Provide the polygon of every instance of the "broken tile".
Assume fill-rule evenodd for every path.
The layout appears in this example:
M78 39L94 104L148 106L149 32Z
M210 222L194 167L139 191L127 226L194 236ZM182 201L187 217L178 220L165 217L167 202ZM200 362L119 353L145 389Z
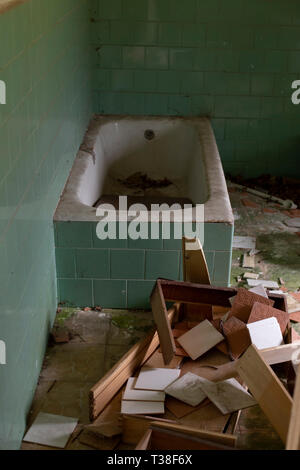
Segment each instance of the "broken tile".
M40 412L32 425L24 437L24 441L60 448L64 448L77 425L78 420L79 419L45 413Z
M282 334L284 334L288 324L289 319L289 315L286 311L279 310L267 305L261 303L255 302L253 306L248 320L248 324L256 322L268 318L275 317L279 323Z
M300 217L295 217L297 218L288 219L284 221L285 224L290 227L299 228L300 226Z
M124 400L143 401L164 401L165 399L165 393L160 391L142 390L135 390L136 377L133 377L128 379L125 391L123 397Z
M121 413L124 414L164 414L164 402L136 401L130 401L122 400L121 407Z
M166 394L170 395L175 398L182 401L187 404L192 406L196 406L200 404L206 398L206 394L203 391L201 387L201 380L199 376L189 372L184 375L175 381L165 389Z
M166 387L178 378L180 374L180 370L178 369L157 368L153 368L143 367L141 370L139 375L135 384L135 389L151 390L164 391Z
M256 245L256 239L255 237L241 236L234 236L233 241L233 248L242 249L247 249L252 250L250 249L255 249Z
M249 288L249 292L251 292L266 298L268 298L268 295L266 290L263 285L259 285L257 286L250 289Z
M255 268L255 256L251 256L247 254L244 254L243 257L242 267L247 268Z
M258 279L259 277L259 275L260 274L247 272L243 274L243 278L246 279Z
M234 316L236 317L245 323L247 323L249 317L253 306L255 302L258 302L272 306L273 306L275 302L262 296L249 291L244 288L239 288L230 312L228 318Z
M208 320L204 320L204 321L186 333L177 340L180 344L193 360L197 359L200 356L222 341L223 341L224 337Z
M264 349L272 347L279 346L283 343L283 338L279 324L276 318L272 317L252 323L247 325L250 335L252 343L259 349Z
M236 379L228 379L224 381L220 382L211 382L201 377L202 384L202 388L209 398L220 411L225 415L244 408L247 408L256 404L255 400L242 386Z
M232 317L223 323L223 331L227 339L228 344L230 352L233 358L236 359L243 353L245 352L247 348L251 345L251 340L250 336L249 331L246 324L235 317Z
M295 312L289 314L289 319L294 322L299 323L300 321L300 311Z
M258 280L248 279L248 285L251 287L255 287L259 285L261 285L266 288L273 289L278 289L279 287L278 283L276 281L264 280Z

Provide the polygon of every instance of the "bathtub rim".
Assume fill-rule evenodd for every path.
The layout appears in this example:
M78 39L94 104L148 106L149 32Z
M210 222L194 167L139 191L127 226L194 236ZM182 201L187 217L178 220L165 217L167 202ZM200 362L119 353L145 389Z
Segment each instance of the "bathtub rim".
M105 123L122 120L133 121L151 121L155 120L162 121L176 120L197 125L201 136L200 142L208 184L208 197L204 204L204 223L224 223L234 225L234 218L226 183L225 177L221 160L211 123L209 118L201 116L184 117L178 116L106 115L94 114L90 121L88 128L78 152L77 153L54 214L54 222L99 222L100 218L96 216L96 208L82 203L77 194L78 185L80 184L80 177L87 168L90 160L95 158L95 153L94 149L99 127ZM193 219L195 220L195 211L193 211Z

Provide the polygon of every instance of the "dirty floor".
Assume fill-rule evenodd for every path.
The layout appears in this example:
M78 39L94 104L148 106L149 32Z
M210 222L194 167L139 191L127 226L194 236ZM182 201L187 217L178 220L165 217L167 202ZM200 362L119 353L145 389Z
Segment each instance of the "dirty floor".
M148 332L153 326L151 312L140 312L108 310L101 311L72 309L61 309L56 317L56 325L66 327L70 335L70 342L63 344L49 344L30 413L28 417L28 428L40 411L79 418L79 423L67 446L67 450L94 450L80 442L79 437L84 425L89 424L88 407L88 391L122 356L131 346ZM237 281L245 271L261 273L261 278L277 281L280 277L285 283L281 287L287 294L290 311L297 309L300 299L297 290L300 286L300 229L292 229L284 223L292 217L290 213L274 204L266 203L261 199L229 187L231 200L235 215L235 235L254 236L257 240L257 249L261 251L256 256L256 265L253 270L240 267L242 250L233 250L232 285L243 285L244 281ZM238 436L238 447L246 449L281 449L283 444L257 405L242 412L236 432ZM22 450L44 450L48 447L23 442ZM293 326L300 333L299 325L293 322ZM250 205L243 200L252 201ZM131 449L127 445L123 449Z

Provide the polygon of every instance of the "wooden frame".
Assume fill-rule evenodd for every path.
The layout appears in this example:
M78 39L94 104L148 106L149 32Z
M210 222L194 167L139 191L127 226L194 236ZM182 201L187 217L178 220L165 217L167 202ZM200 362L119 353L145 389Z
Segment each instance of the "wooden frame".
M208 432L174 424L170 425L153 422L150 427L145 433L137 445L136 450L220 450L235 450L236 438L233 436L225 436L224 434L218 433Z
M195 305L203 304L211 306L213 305L231 308L231 304L229 299L237 294L238 290L234 288L218 288L210 285L185 282L173 281L158 279L151 295L150 300L153 314L156 324L162 351L166 365L171 361L175 354L176 350L174 339L171 331L171 327L167 315L167 309L166 302L178 302L182 304ZM269 297L274 301L274 307L287 312L287 306L285 297L281 295L275 294ZM199 318L200 321L205 318Z

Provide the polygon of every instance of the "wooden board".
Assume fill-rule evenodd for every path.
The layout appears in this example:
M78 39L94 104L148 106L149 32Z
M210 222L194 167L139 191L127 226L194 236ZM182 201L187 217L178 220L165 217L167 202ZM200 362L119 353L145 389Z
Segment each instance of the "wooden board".
M153 315L157 328L158 333L163 356L165 364L169 364L172 360L176 352L176 348L175 341L172 334L170 322L168 316L166 305L164 301L162 292L160 284L157 282L150 299L152 310Z
M214 442L228 446L232 447L236 446L237 437L236 436L220 433L198 429L174 423L173 424L156 421L152 423L152 427L154 427L157 429L165 429L183 432L185 434L194 436Z
M136 369L144 364L157 348L159 344L159 338L157 333L152 333L132 347L117 363L102 379L93 386L89 393L90 409L90 418L92 422L107 405L128 379L129 377L133 376ZM173 320L179 306L175 304L170 310L168 316L169 322Z
M260 350L260 353L266 363L270 365L283 363L291 360L293 355L296 352L300 350L300 342L298 343L287 344L275 347Z
M122 442L125 444L136 445L145 433L150 427L151 423L156 422L167 422L170 424L174 424L174 422L166 419L156 417L129 415L123 415L122 418Z
M251 345L242 357L237 364L237 370L240 376L244 381L257 401L261 408L272 424L283 441L286 442L287 437L292 406L292 399L275 374L268 364L267 365L255 345Z
M292 409L287 438L286 446L286 450L300 450L300 374L298 373L296 381L296 386L295 386Z

